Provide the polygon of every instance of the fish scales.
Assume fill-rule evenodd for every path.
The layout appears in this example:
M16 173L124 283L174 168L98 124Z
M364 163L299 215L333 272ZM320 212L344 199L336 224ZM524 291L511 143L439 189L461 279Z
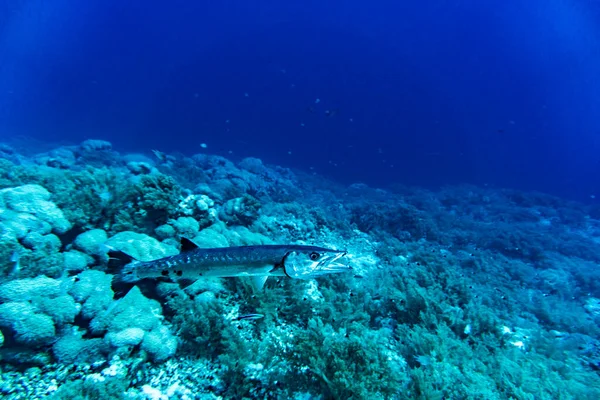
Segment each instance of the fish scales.
M118 251L109 252L109 268L114 268L115 279L122 282L135 282L141 279L167 278L172 280L185 279L198 279L202 277L239 277L244 276L257 277L258 284L262 285L268 276L286 276L298 279L308 279L325 274L348 271L350 267L337 261L347 252L314 246L294 245L270 245L244 246L220 248L200 248L187 239L182 239L182 252L177 255L165 257L157 260L144 262L136 260L125 253Z
M138 263L135 267L135 274L140 278L166 277L174 279L185 279L215 276L221 276L228 274L228 270L238 270L243 266L246 270L235 272L235 276L276 275L280 276L284 275L283 271L279 272L274 271L282 261L283 253L287 248L283 246L265 248L256 246L206 249L199 248L155 261Z

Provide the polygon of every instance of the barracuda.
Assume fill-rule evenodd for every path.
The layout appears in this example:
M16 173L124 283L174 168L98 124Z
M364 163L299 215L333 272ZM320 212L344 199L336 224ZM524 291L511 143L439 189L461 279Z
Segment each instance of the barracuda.
M189 239L181 238L182 250L180 254L147 262L139 261L122 251L109 251L109 268L111 273L115 274L115 281L130 283L145 279L195 280L205 277L251 277L255 286L261 288L269 276L285 276L296 279L310 279L326 274L339 273L351 270L350 266L341 262L347 252L314 246L294 245L268 245L215 248L200 248Z

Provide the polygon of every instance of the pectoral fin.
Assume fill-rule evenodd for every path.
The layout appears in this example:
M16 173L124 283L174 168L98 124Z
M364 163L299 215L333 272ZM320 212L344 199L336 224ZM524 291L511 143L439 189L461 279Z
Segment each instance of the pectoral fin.
M252 285L255 290L262 290L268 278L268 274L263 276L254 276L250 277Z

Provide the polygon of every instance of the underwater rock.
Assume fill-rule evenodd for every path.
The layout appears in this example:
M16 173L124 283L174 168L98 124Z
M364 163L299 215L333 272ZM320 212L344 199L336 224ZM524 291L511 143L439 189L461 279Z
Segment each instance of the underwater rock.
M81 306L74 301L73 297L67 294L65 294L52 298L41 297L36 300L36 306L39 311L51 317L57 327L61 327L73 323L75 318L80 313Z
M61 147L46 153L37 154L34 159L37 164L47 166L53 168L62 169L66 170L72 168L76 163L76 157L73 149L66 147Z
M65 217L62 211L53 202L49 201L51 195L49 191L39 185L32 184L17 187L4 189L0 190L0 209L4 205L5 208L19 213L24 213L32 215L49 224L54 232L58 234L62 234L66 232L71 228L71 224Z
M215 203L209 196L202 194L191 194L184 198L179 204L179 212L185 216L193 217L199 222L199 229L204 228L212 224L217 218L217 212L215 208Z
M16 153L14 149L10 146L9 145L4 143L0 143L0 155L4 156L5 155L12 155Z
M140 175L139 181L135 184L134 189L136 195L133 201L134 217L134 226L148 225L152 225L152 230L159 225L166 223L171 218L180 215L178 206L182 198L182 192L181 188L174 179L169 176L161 174Z
M151 356L154 361L161 362L175 355L177 348L177 338L173 336L168 328L164 326L159 326L158 328L145 334L141 345L141 349L147 352Z
M600 299L593 297L591 297L586 300L584 307L586 311L595 317L600 315Z
M131 173L132 172L135 175L139 175L150 174L153 170L153 166L145 162L141 162L131 161L127 163L127 167Z
M13 338L17 343L28 346L37 346L50 343L56 334L54 322L49 316L37 312L36 308L29 302L9 302L0 304L0 328L9 329L13 334Z
M155 300L149 299L145 297L136 285L121 299L116 301L103 312L99 313L90 323L90 328L94 334L99 334L105 332L119 332L127 328L139 328L145 331L150 331L159 326L161 322L159 317L162 313L160 304Z
M174 228L179 236L183 236L189 238L193 237L197 234L200 229L200 224L194 218L190 217L179 217L178 219L171 221L171 224Z
M112 150L112 144L109 142L104 140L90 139L86 140L79 145L79 150L83 152L107 151Z
M52 226L47 222L41 220L33 215L25 213L20 213L10 210L0 208L0 231L2 235L18 239L22 239L30 232L36 232L39 234L49 234L52 230Z
M176 230L175 229L172 225L168 224L164 224L162 225L161 225L155 229L155 233L160 240L166 240L164 239L174 238L176 234Z
M48 234L44 235L37 232L31 232L23 238L22 243L26 249L28 248L38 252L42 251L48 254L55 253L59 251L62 245L60 239L56 235L52 234Z
M52 347L52 351L54 356L59 362L67 364L77 364L92 363L105 358L104 354L108 353L108 348L103 339L98 338L84 339L82 331L73 328L64 332L60 338L56 341Z
M157 301L146 298L136 285L121 299L115 302L105 311L96 316L90 323L90 329L95 335L106 332L105 339L120 352L127 352L131 346L141 343L141 349L147 352L155 361L163 361L175 354L177 347L177 341L168 328L162 325L162 310L160 305Z
M99 167L115 165L122 165L123 161L117 152L112 150L112 145L110 142L102 140L86 140L79 145L76 149L77 163L88 168L91 166L95 167Z
M136 327L130 327L117 332L110 332L104 337L112 346L117 348L122 347L139 345L144 337L145 332L143 329Z
M260 159L252 157L248 157L243 159L239 162L239 166L244 169L255 174L266 174L268 170L264 165Z
M99 256L103 254L104 248L104 244L108 239L107 232L101 229L93 229L82 233L77 236L73 244L75 248L91 256Z
M178 254L178 250L175 247L169 246L160 242L156 239L147 235L129 231L125 231L116 234L106 241L105 245L111 248L125 252L138 260L146 261L150 261L172 255Z
M111 286L112 276L100 271L92 270L88 270L79 274L69 293L77 302L81 304L81 313L82 317L89 320L95 317L109 306L113 299L114 293Z
M258 219L261 206L260 202L255 198L245 193L243 196L229 200L222 206L219 212L219 218L229 225L243 225L248 226L257 219Z
M24 345L37 345L46 342L55 331L55 326L60 328L74 321L75 317L79 314L80 308L67 292L72 284L69 280L62 280L52 279L45 276L40 276L36 278L14 280L0 285L0 298L4 303L2 307L3 316L0 325L11 329L15 334L15 340Z
M4 302L16 302L33 301L37 298L54 298L59 296L69 289L71 284L69 281L63 281L46 277L47 276L40 276L35 278L13 280L4 284L0 285L0 300Z
M83 271L86 267L91 265L94 263L94 259L89 255L79 251L75 250L71 250L64 253L64 258L65 270L71 273L79 272Z

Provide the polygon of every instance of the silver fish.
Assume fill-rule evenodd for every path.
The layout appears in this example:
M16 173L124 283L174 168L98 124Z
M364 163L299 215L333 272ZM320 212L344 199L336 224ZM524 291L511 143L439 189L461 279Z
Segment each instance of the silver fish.
M269 276L286 276L296 279L310 279L323 275L348 271L353 269L348 265L339 261L347 252L314 246L294 245L266 245L217 248L200 248L189 239L181 238L182 250L180 254L147 262L139 261L121 251L109 251L109 272L115 274L115 281L131 283L144 279L153 279L166 278L174 281L181 280L196 280L203 277L252 277L254 285L258 288L262 287Z
M264 316L263 314L253 313L252 314L248 314L236 317L237 318L233 318L233 321L252 320L255 320L264 318Z

